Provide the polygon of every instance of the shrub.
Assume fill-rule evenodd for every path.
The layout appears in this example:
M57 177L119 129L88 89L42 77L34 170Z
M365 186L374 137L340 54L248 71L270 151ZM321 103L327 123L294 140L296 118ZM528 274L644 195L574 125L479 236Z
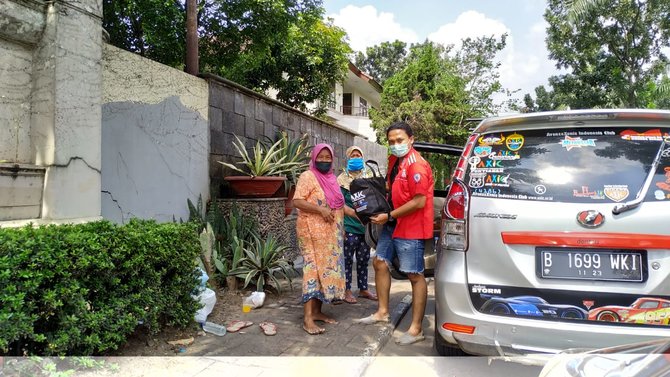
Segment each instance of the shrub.
M118 348L141 323L157 334L164 325L184 326L192 322L198 303L189 295L198 283L195 261L200 252L196 225L192 223L179 224L175 223L159 224L153 221L133 220L121 227L105 221L73 225L55 225L0 229L0 354L13 355L91 355Z

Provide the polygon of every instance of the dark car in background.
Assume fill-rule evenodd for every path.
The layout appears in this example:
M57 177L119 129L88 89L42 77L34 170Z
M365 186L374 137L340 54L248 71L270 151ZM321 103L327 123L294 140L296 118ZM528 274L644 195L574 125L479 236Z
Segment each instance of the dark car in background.
M428 277L433 277L437 256L435 245L439 242L441 222L441 213L453 170L463 149L463 147L446 144L423 142L415 142L414 147L430 164L433 171L433 176L435 184L434 193L434 237L426 242L424 254L425 269L424 274ZM377 237L380 227L370 223L366 228L366 241L373 249L376 247ZM399 264L396 257L392 263L392 267L390 271L393 278L400 280L404 280L408 277L398 269Z

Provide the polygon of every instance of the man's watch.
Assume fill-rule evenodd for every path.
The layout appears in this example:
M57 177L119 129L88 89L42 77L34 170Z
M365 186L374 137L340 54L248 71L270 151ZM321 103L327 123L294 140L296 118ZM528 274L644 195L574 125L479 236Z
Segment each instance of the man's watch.
M386 221L391 222L392 222L396 220L391 214L391 211L389 211L387 212L388 220Z

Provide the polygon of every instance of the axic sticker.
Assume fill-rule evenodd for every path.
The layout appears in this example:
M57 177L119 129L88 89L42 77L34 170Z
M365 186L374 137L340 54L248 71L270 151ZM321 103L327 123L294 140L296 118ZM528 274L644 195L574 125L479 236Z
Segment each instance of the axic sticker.
M603 191L606 197L610 199L615 202L619 202L625 199L629 196L629 190L627 185L604 185L604 189Z

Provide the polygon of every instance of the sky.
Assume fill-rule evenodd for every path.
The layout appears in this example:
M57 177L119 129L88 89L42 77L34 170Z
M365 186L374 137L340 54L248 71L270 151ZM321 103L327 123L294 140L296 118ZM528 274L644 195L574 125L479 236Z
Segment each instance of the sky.
M459 45L461 38L508 34L507 46L498 56L500 63L500 79L504 88L511 90L521 89L515 97L521 99L526 92L534 95L534 88L540 85L547 85L548 76L562 73L557 70L553 62L549 60L545 42L547 22L542 18L547 3L542 0L366 0L324 0L323 4L326 10L326 16L333 19L335 24L347 32L350 45L355 51L364 51L366 47L398 39L407 43L422 42L428 39L437 43Z

